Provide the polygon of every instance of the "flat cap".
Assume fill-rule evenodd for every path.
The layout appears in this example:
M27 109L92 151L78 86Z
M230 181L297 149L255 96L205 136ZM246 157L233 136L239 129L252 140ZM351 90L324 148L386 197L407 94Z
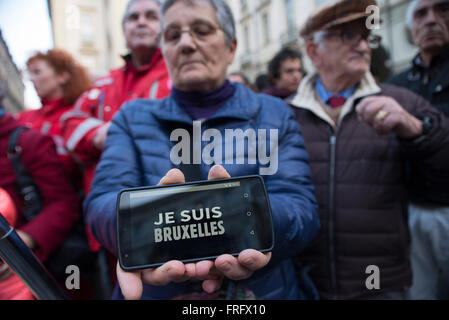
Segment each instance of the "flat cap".
M368 17L371 13L366 12L367 7L377 4L375 0L340 0L335 3L323 7L309 17L300 31L300 35L303 37L307 37L318 31L325 30L333 27L342 24L365 17Z

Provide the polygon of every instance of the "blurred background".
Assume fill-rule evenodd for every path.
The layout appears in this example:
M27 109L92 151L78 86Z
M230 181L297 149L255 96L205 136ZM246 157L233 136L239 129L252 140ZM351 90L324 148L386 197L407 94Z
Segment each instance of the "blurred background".
M45 50L55 47L66 49L89 70L92 78L96 79L111 69L122 65L121 55L127 52L121 28L121 19L128 0L0 0L0 80L7 81L8 93L5 105L8 110L15 112L25 109L32 109L40 107L40 102L24 71L27 59L37 50ZM323 4L334 2L336 0L227 0L235 16L239 44L236 58L229 71L243 71L253 83L259 73L266 72L268 62L283 46L298 49L304 54L303 44L298 35L300 28L310 13ZM407 67L417 50L408 40L405 24L405 16L409 0L378 0L382 21L380 29L374 32L382 36L382 48L374 55L373 68L379 71L378 79L383 80L390 72L395 73ZM306 71L313 71L310 62L305 59Z

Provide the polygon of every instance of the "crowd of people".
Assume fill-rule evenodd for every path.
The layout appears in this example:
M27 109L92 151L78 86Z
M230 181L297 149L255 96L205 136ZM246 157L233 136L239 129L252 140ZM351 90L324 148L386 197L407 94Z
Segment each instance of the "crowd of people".
M85 266L87 290L71 294L73 298L157 299L449 299L449 77L449 0L411 0L408 11L407 27L413 42L419 50L409 69L381 83L372 70L372 55L382 40L366 27L367 7L377 4L375 0L340 0L323 7L308 17L299 34L315 70L306 73L301 53L286 47L276 54L254 84L241 72L228 73L237 49L236 29L232 12L224 0L129 0L122 23L128 51L122 67L91 83L87 71L64 50L54 49L36 54L27 61L28 74L42 102L41 109L12 115L0 107L0 209L25 243L41 261L54 267L53 258L81 222L90 262ZM250 249L243 251L236 257L225 254L216 259L190 263L171 261L157 268L127 272L117 263L116 202L118 191L127 188L171 184L258 174L265 164L259 160L249 165L250 151L245 149L243 163L215 158L212 164L201 163L192 171L173 163L170 156L173 129L182 129L192 133L193 123L201 121L202 130L213 129L224 136L227 129L253 130L278 129L278 171L263 177L270 200L274 226L275 246L269 254ZM0 299L33 299L32 294L0 260ZM30 202L20 183L17 161L21 162L34 183L40 201L37 207ZM374 289L366 284L371 265L379 269L379 285ZM38 211L34 216L26 213L30 208ZM16 137L17 145L11 149L12 137ZM4 91L0 86L0 106ZM94 289L103 285L102 293Z

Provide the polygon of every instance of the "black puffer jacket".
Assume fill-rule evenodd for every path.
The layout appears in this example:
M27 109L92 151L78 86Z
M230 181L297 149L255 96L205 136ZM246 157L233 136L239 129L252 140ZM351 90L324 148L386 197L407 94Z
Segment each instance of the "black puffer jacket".
M359 89L343 108L344 116L336 130L328 122L318 102L313 102L314 96L311 92L313 80L307 79L301 86L299 94L293 101L293 109L302 130L310 160L313 181L319 206L321 230L310 246L297 259L298 264L310 266L310 274L318 289L322 299L350 299L399 290L411 284L411 271L409 259L409 241L407 219L408 194L406 176L407 160L411 161L440 192L448 192L449 165L449 128L446 118L422 98L407 90L388 85L377 87L369 74L369 81L365 78L361 84L369 89ZM425 136L415 141L400 141L394 133L381 138L366 124L358 121L355 107L365 95L376 95L391 96L413 115L430 115L435 121L434 129ZM380 290L368 290L365 283L369 275L365 272L370 264L380 268Z

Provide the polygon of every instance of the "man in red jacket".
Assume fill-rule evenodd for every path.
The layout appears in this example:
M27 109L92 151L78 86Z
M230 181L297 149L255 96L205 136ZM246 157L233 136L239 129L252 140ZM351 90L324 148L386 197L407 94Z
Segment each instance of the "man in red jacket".
M110 71L109 75L99 80L91 90L82 95L75 105L75 111L66 114L63 118L64 124L64 138L68 149L76 154L85 164L85 175L84 188L85 194L89 193L96 165L99 159L111 120L115 114L125 102L138 98L160 99L169 95L171 85L167 69L161 53L158 47L159 19L159 13L160 4L158 0L131 0L128 4L122 23L126 41L130 54L124 57L125 67Z

